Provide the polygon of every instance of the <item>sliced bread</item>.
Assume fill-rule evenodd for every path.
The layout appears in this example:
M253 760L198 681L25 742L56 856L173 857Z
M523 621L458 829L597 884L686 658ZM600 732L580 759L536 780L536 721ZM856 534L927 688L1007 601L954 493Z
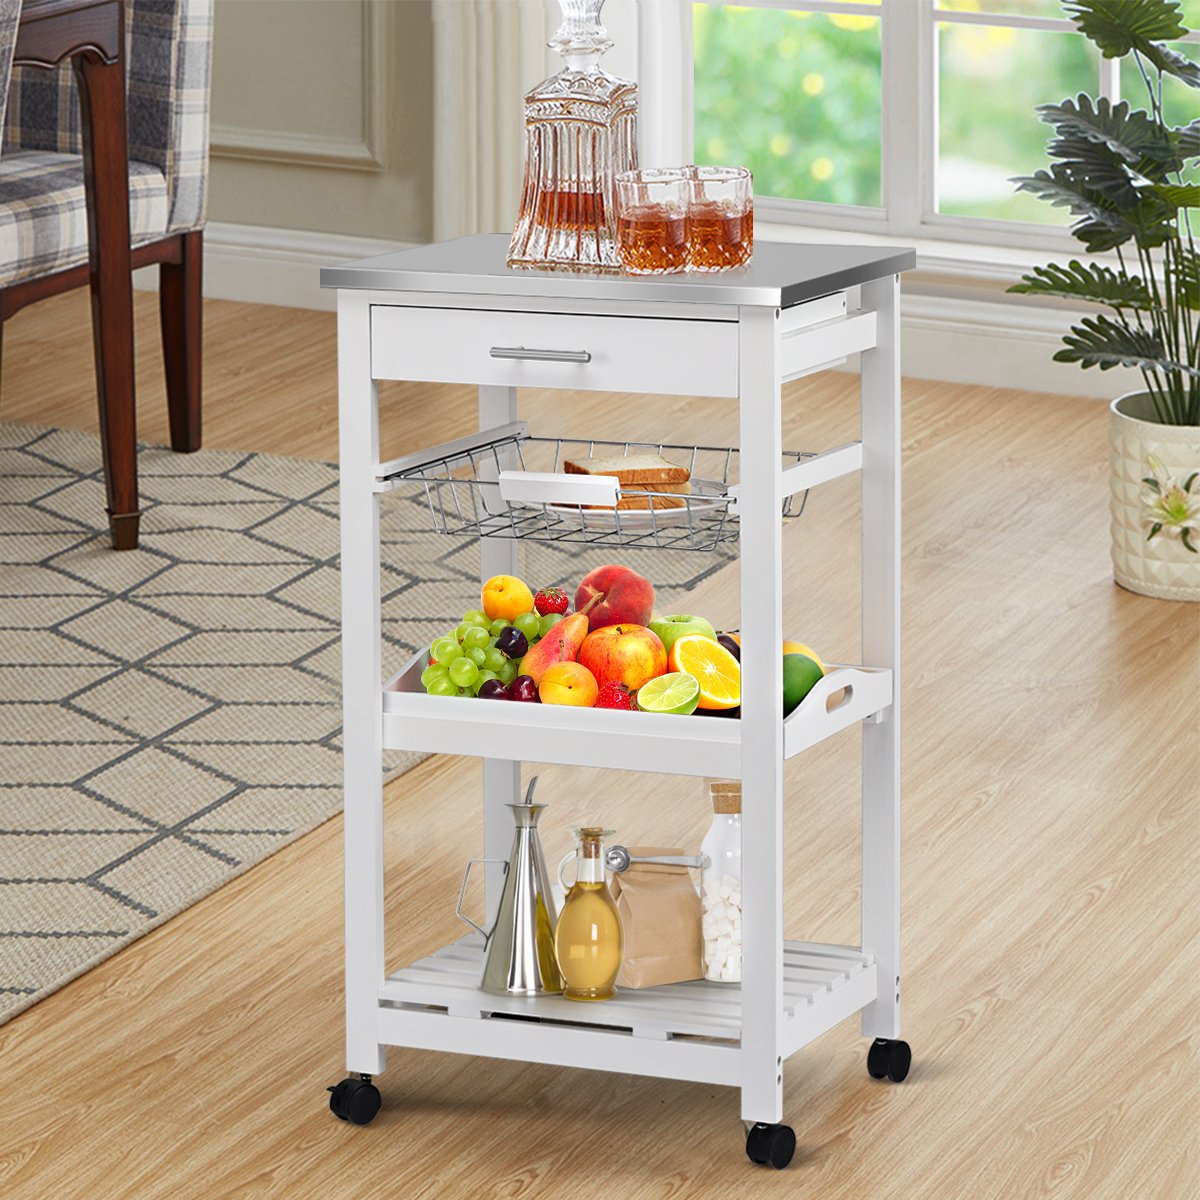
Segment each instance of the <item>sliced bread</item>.
M563 470L568 473L616 476L623 488L628 485L683 484L690 478L688 469L674 464L657 454L649 453L639 453L622 456L596 457L576 459L568 459L563 462Z

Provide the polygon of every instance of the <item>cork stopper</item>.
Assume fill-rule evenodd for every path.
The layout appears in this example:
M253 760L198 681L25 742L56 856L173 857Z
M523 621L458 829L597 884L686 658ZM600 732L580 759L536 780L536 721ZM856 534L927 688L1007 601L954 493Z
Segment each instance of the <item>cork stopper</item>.
M714 813L724 815L740 814L742 810L742 786L740 781L731 781L709 780L709 793Z
M600 859L602 852L604 839L612 835L614 831L599 827L582 827L575 832L580 840L583 859Z

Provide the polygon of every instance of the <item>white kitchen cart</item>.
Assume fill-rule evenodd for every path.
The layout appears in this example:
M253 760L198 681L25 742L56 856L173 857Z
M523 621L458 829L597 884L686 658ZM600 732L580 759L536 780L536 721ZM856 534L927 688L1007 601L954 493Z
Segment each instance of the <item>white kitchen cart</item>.
M836 1023L861 1011L871 1075L903 1080L911 1055L899 1035L899 635L899 273L914 266L907 249L759 243L749 267L728 273L629 277L507 271L506 236L486 234L322 270L322 285L338 288L345 779L346 1023L348 1077L330 1091L333 1112L359 1124L372 1119L381 1100L370 1078L384 1069L386 1045L404 1046L738 1086L751 1159L786 1166L796 1140L781 1120L783 1061ZM745 858L743 984L701 982L623 992L613 1001L587 1006L555 997L498 997L477 990L481 944L469 937L389 976L385 968L381 756L384 748L484 755L484 857L506 858L522 759L742 779ZM742 718L727 721L426 696L419 684L423 653L386 684L381 676L380 494L400 484L424 490L435 529L480 540L482 578L515 571L518 539L693 550L738 541L742 638ZM534 436L516 418L516 389L523 386L726 397L739 401L739 448L672 447L664 453L724 462L717 488L674 512L598 516L582 487L614 487L559 474L563 444ZM855 722L862 722L862 947L784 941L782 902L783 761ZM862 665L833 668L787 719L781 719L781 510L822 483L857 470L862 480ZM478 384L480 434L389 462L379 460L376 381L385 379ZM812 454L786 454L781 444L781 383L832 366L861 351L861 441ZM498 899L503 869L492 866L486 879L489 911Z

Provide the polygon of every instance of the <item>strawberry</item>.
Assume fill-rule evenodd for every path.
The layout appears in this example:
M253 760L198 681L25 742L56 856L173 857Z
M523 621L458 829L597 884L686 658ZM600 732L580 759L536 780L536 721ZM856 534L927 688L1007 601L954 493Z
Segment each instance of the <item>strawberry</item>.
M558 614L566 613L568 606L568 599L565 592L561 588L555 587L539 589L534 598L534 605L539 615Z
M633 695L626 685L616 680L611 680L603 685L599 691L593 707L632 711L635 707Z

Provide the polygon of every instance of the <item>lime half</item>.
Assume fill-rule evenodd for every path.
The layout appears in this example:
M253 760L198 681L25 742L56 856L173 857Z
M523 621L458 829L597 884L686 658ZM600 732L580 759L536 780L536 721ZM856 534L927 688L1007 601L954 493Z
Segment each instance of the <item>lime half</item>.
M696 678L688 673L677 672L663 675L649 681L638 690L636 700L639 709L646 712L679 715L688 715L696 710L700 695L700 685Z

